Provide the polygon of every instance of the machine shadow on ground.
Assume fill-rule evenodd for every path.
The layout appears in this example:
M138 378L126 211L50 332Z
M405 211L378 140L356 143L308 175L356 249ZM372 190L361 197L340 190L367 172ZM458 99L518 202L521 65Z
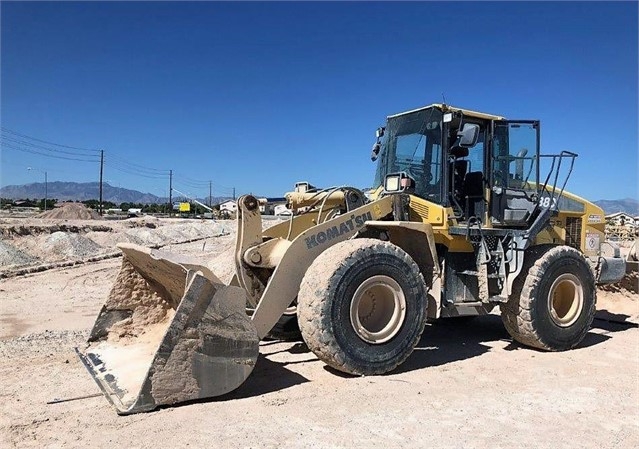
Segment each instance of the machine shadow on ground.
M406 361L390 374L398 374L431 367L439 366L480 356L490 351L492 347L489 343L499 341L509 342L504 349L508 351L521 349L539 351L514 342L503 326L499 315L486 315L470 319L444 319L428 324L415 350ZM303 342L292 342L290 346L277 351L259 355L257 364L253 372L242 386L229 394L211 399L205 399L197 402L224 401L247 398L286 389L310 381L307 378L286 368L287 365L311 362L316 359L284 362L276 362L268 358L272 355L285 352L292 354L312 354ZM609 333L621 332L638 326L632 323L619 323L595 318L592 327L595 332L590 331L576 349L587 348L601 343L612 338ZM333 369L325 365L324 369L335 375L345 378L357 377ZM263 343L264 346L282 343L277 341Z
M395 374L442 365L479 356L489 351L491 347L483 343L510 339L498 316L488 315L474 318L455 318L438 320L427 325L421 338L414 351L408 359L393 372Z
M286 368L287 363L281 363L268 359L266 355L260 354L254 370L245 382L236 390L226 395L215 398L215 400L222 401L252 397L286 389L309 381L307 378Z

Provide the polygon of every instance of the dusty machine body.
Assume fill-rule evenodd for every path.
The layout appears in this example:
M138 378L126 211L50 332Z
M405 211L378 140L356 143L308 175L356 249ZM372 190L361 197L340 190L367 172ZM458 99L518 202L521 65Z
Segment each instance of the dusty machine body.
M237 236L234 261L235 275L228 286L222 283L204 262L131 245L123 245L123 266L112 292L98 317L87 344L77 352L109 400L123 414L151 410L157 406L222 395L238 387L249 376L257 360L260 340L271 334L299 332L310 349L325 363L348 374L371 375L392 371L410 355L429 319L484 314L500 306L505 327L519 343L548 350L567 350L578 344L589 329L595 311L595 283L616 282L626 271L618 250L604 239L604 212L597 206L564 190L575 160L575 153L540 154L540 124L532 120L510 121L497 116L436 104L388 117L386 125L378 130L372 156L377 163L374 188L365 193L352 187L317 189L303 182L287 195L288 207L297 212L288 220L263 231L257 198L245 195L238 200Z

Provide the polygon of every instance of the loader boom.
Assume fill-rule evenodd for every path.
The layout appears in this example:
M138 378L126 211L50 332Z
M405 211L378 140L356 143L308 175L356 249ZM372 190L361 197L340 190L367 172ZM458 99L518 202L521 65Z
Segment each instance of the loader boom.
M290 243L285 239L276 240L277 244L287 246L277 259L277 264L258 302L252 319L259 337L264 338L295 298L305 272L318 255L331 246L352 237L365 226L367 221L376 221L390 214L392 210L392 197L385 197L370 203L308 229L294 238ZM236 254L238 279L255 278L254 270L265 267L264 261L272 260L268 251L273 252L274 245L268 240L249 249L245 239L250 238L254 244L255 232L250 233L250 237L246 236L248 229L256 230L261 228L261 219L259 213L254 213L253 205L255 199L250 196L243 196L238 201L238 247L241 253L247 253L249 257L243 258Z

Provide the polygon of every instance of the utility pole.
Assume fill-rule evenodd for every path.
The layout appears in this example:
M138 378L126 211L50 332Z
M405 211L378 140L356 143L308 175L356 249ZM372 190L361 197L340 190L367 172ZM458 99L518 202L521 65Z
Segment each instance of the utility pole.
M235 201L236 198L235 187L233 187L233 200Z
M168 212L170 217L172 210L172 170L170 170L169 183L169 210Z
M100 169L99 191L99 212L101 216L103 213L103 176L104 154L104 150L101 150Z
M213 182L209 181L209 207L212 207L212 183Z

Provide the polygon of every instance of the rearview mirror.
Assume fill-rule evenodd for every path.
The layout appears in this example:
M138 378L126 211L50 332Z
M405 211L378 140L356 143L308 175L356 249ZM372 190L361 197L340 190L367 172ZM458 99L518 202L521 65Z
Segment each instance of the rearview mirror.
M371 159L372 161L376 161L377 158L381 148L381 146L379 142L376 142L373 146L371 154Z
M477 124L466 123L461 131L458 131L457 136L460 139L458 144L460 147L471 148L476 144L478 140L480 128Z

